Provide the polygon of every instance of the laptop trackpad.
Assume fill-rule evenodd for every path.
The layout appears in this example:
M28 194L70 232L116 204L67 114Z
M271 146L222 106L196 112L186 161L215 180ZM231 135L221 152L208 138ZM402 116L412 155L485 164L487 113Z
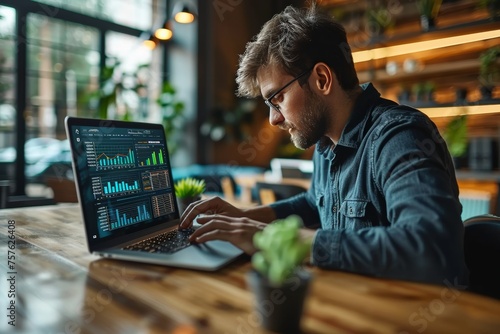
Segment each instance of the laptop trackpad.
M187 268L210 271L216 270L235 259L244 252L228 242L215 240L200 244L194 244L173 253L151 253L139 251L129 251L121 249L114 249L103 255L113 258L150 263L179 267Z
M211 241L200 244L195 244L181 250L173 254L166 254L170 261L179 261L178 266L185 266L197 269L212 270L216 269L233 260L239 255L243 254L243 251L228 242L222 241Z

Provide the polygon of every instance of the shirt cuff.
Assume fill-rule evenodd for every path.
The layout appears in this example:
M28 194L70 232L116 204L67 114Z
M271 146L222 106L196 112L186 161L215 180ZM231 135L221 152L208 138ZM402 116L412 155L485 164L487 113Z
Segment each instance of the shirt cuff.
M342 230L325 230L319 229L315 234L313 239L312 248L312 264L319 267L333 269L340 269L341 267L340 240L342 236Z

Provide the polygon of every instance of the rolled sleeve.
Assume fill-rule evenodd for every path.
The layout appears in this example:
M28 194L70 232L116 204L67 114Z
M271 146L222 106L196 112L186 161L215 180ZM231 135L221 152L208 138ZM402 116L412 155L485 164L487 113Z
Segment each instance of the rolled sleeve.
M284 200L281 200L274 203L270 204L270 206L274 211L278 219L282 219L287 217L290 215L295 214L301 217L304 223L304 226L310 228L316 228L320 226L320 221L317 209L309 191Z
M341 263L340 261L341 257L341 249L340 245L341 245L342 230L332 231L334 230L325 230L319 229L315 234L312 245L312 257L311 261L313 265L323 268L341 268Z

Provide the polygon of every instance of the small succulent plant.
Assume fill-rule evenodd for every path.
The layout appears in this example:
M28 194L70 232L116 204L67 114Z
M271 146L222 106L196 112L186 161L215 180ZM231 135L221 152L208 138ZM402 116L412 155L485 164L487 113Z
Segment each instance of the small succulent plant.
M174 187L177 198L190 198L195 197L202 194L205 190L206 185L204 180L195 179L195 178L188 177L180 180L175 183Z
M302 240L299 235L299 230L303 225L300 217L296 215L292 215L287 218L276 220L254 235L253 242L258 251L252 257L252 262L254 269L269 280L273 284L279 286L289 277L293 274L296 269L300 267L305 258L308 254L311 246L310 242Z

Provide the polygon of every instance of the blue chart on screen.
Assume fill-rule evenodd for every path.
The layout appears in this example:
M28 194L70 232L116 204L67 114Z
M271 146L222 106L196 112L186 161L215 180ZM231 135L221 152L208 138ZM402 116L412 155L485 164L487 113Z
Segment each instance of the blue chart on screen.
M81 175L83 184L91 184L91 190L86 199L85 204L94 215L96 223L95 230L91 232L97 238L103 238L124 234L145 224L150 224L156 220L168 216L175 212L172 177L170 172L168 154L163 133L161 131L124 128L117 128L107 131L103 131L97 127L81 126L75 130L76 135L74 144L84 153L79 157L80 164L85 166L88 173Z

